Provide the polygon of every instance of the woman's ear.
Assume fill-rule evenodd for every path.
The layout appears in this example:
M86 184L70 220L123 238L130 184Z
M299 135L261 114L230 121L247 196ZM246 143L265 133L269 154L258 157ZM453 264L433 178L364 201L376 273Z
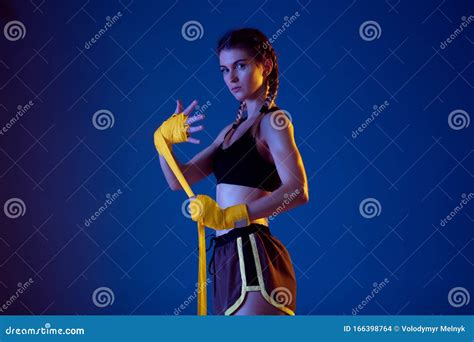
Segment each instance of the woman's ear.
M270 74L273 68L273 62L272 60L267 58L264 62L264 72L263 70L264 77L268 77Z

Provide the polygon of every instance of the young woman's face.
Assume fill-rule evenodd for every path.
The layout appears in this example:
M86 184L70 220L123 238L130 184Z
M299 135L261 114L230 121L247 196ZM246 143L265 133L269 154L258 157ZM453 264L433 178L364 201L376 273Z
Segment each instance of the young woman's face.
M225 82L228 88L238 101L242 101L248 98L251 98L257 95L264 82L264 78L263 74L264 70L263 66L252 59L250 55L244 49L234 48L232 49L225 49L221 51L219 56L220 62L220 68Z

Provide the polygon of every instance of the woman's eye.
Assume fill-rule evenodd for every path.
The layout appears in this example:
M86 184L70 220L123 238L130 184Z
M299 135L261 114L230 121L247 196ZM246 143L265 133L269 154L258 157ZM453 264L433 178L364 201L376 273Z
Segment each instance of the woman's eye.
M247 66L245 64L241 63L240 63L237 65L239 69L243 69Z
M221 69L221 73L227 73L228 71L228 69Z

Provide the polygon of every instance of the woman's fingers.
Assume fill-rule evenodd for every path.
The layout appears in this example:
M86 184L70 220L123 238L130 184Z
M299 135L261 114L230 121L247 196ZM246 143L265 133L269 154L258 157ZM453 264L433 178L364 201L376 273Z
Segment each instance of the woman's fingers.
M189 138L185 141L195 144L199 144L200 142L200 140L190 137L187 137Z
M181 113L182 111L182 104L180 100L178 98L177 103L177 105L174 113Z
M195 99L184 111L185 116L186 115L189 115L191 112L195 107L198 103Z
M205 117L204 113L199 115L195 115L187 118L186 123L190 125L191 125L196 122L204 119Z
M193 133L200 131L204 129L204 126L202 125L194 127L190 126L194 123L198 121L202 120L206 117L203 113L198 115L194 115L186 119L186 122L189 126L186 131L190 134ZM199 102L195 100L183 111L181 102L178 98L175 113L179 113L183 112L187 117L191 113L198 103ZM185 141L195 144L199 144L201 140L188 136L187 140Z
M190 126L187 130L187 132L192 133L197 132L203 130L204 126L202 125L194 127Z

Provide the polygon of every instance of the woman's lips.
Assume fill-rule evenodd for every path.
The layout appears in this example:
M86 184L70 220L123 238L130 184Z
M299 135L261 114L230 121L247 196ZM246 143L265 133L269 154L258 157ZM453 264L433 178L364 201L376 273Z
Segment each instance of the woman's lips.
M234 93L235 93L241 90L241 87L235 87L230 90Z

